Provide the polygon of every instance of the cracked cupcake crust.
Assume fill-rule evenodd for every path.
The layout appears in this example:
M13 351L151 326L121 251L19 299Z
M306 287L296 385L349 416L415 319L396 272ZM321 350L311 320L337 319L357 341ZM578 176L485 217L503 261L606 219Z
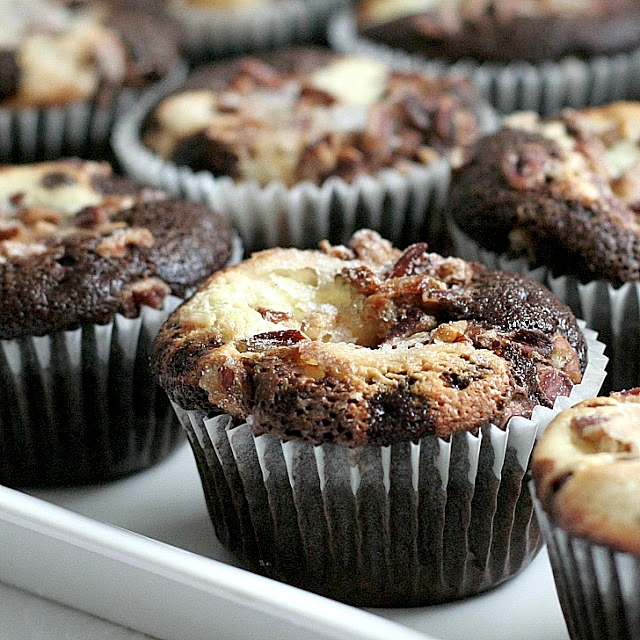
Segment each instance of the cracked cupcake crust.
M48 107L96 97L105 102L113 92L123 87L142 88L166 75L179 61L175 28L150 12L137 9L131 1L99 0L7 0L0 4L0 23L4 26L0 35L0 106L9 108L26 107Z
M334 175L350 182L358 176L390 167L400 168L410 163L428 165L440 157L446 157L456 166L465 160L469 148L480 136L479 97L464 79L437 79L418 74L393 71L373 59L338 55L317 49L298 49L259 58L244 58L231 64L220 63L198 72L187 88L161 101L152 115L144 137L146 144L162 157L197 170L207 170L218 176L228 176L236 181L257 181L261 186L277 180L290 187L305 179L319 185Z
M532 468L537 494L547 512L565 529L577 536L624 551L640 554L640 389L635 389L584 401L556 417L544 434L534 450Z
M640 280L640 227L638 216L640 209L640 103L613 103L607 106L579 111L567 110L554 119L540 120L535 114L523 113L508 117L501 131L482 139L472 160L454 173L449 208L451 217L457 226L487 249L516 258L525 258L531 268L547 265L555 275L572 274L585 280L602 279L614 284Z
M73 329L84 323L107 323L117 312L129 317L137 316L142 305L160 307L169 293L183 296L216 269L226 264L230 255L232 233L228 224L205 206L171 198L163 192L140 187L131 181L114 175L109 164L74 160L0 168L0 339L11 339L29 335L42 335L63 329Z
M334 442L353 446L414 440L430 433L446 437L459 430L475 431L491 422L503 427L512 415L530 415L535 404L551 405L557 396L568 394L574 384L580 382L586 361L585 342L570 311L544 288L517 275L489 271L480 265L429 253L426 244L414 244L401 253L371 230L356 232L348 247L322 244L320 251L274 249L257 253L243 263L212 275L194 296L170 317L155 341L154 358L161 385L182 408L228 413L238 420L251 420L256 433L269 432L285 439L298 438L313 443Z
M534 62L557 59L567 55L586 56L627 51L640 45L640 8L635 0L575 0L568 2L544 0L360 0L356 6L357 21L360 33L369 39L413 53L450 60L469 58L481 61L509 62L519 60Z

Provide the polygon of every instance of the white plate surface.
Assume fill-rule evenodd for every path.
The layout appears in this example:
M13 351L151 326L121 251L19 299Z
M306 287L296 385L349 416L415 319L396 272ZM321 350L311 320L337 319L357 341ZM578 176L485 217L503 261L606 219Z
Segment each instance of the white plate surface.
M241 570L215 539L203 499L200 482L190 450L186 444L168 459L146 472L107 485L77 489L33 492L36 498L0 486L0 580L165 640L199 640L219 637L228 640L323 640L327 639L382 640L568 640L568 636L556 596L546 552L542 552L524 572L510 582L484 595L447 605L409 609L361 611Z

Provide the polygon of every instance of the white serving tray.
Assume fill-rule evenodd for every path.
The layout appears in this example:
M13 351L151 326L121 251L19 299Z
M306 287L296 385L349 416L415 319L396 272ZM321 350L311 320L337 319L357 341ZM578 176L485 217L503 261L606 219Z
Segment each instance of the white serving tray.
M186 444L166 460L148 471L107 485L65 490L39 491L29 495L0 486L0 580L164 640L328 640L568 640L545 551L521 575L489 593L447 605L409 609L362 611L241 570L216 539L205 508L199 477L190 450Z

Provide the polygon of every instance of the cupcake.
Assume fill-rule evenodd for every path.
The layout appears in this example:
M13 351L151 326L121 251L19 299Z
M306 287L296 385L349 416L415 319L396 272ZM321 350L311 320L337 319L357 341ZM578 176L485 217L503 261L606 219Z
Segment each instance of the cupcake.
M7 0L0 4L0 158L5 163L58 158L62 154L104 155L111 127L116 116L130 106L140 91L166 77L180 65L176 35L158 16L133 8L131 4L114 2L74 2L59 0Z
M393 238L432 239L440 225L436 210L448 187L449 165L462 163L490 118L486 108L466 81L453 78L436 79L422 74L396 72L371 59L337 55L325 49L305 48L213 65L196 73L182 90L155 102L151 97L119 123L114 139L115 152L130 174L146 183L166 187L219 206L240 230L250 249L279 245L312 246L327 236L333 241L345 241L364 222ZM148 119L141 133L141 122Z
M346 247L323 243L320 250L270 249L214 275L168 319L156 338L153 358L161 384L169 394L192 445L215 530L222 543L250 569L282 581L358 606L415 606L471 596L505 581L526 566L541 546L525 478L529 457L536 435L563 403L574 403L599 386L604 375L600 346L582 333L570 310L534 281L428 252L425 244L414 244L402 252L370 230L361 230Z
M637 604L640 599L640 389L636 389L584 401L555 417L534 451L532 467L537 499L536 506L548 547L559 598L572 640L596 640L614 638L637 640L640 636L640 615Z
M166 11L181 26L183 47L192 61L200 63L204 59L210 59L225 55L243 53L256 50L280 48L287 45L315 42L320 43L324 41L327 21L332 12L348 5L353 0L165 0Z
M65 485L103 481L146 468L166 455L181 439L181 431L170 406L157 384L148 362L151 343L160 326L176 306L204 278L230 260L234 235L227 223L204 206L170 198L164 193L136 186L132 181L115 176L107 164L72 159L37 164L0 167L0 483L11 486Z
M471 162L454 173L449 206L452 234L457 253L465 259L480 260L492 267L500 266L527 272L544 282L596 331L607 346L611 363L607 385L610 390L640 385L640 369L636 356L640 349L640 312L638 308L640 272L640 228L636 216L640 200L640 103L613 103L605 106L578 111L566 110L554 118L542 119L529 112L507 118L501 131L482 139Z
M627 97L634 89L640 70L640 7L636 0L623 0L613 3L602 0L582 0L575 2L563 2L496 0L466 0L458 3L444 0L358 0L355 11L343 13L330 27L330 42L339 50L351 53L376 53L399 64L427 65L434 70L456 70L469 75L496 107L505 112L521 109L530 109L549 114L564 106L577 108Z

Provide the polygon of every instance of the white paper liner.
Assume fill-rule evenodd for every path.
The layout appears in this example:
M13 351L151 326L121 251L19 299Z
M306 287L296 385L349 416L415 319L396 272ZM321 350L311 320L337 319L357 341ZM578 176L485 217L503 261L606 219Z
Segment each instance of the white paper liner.
M572 535L554 523L535 496L535 489L532 482L530 488L533 496L536 514L547 545L555 582L563 614L572 640L609 640L613 639L640 640L640 556L622 552Z
M448 226L455 254L469 261L478 261L491 268L521 273L545 285L561 300L568 305L576 316L584 319L589 327L595 330L600 338L607 346L609 361L607 378L604 384L604 391L619 390L640 386L640 283L630 282L617 288L602 279L584 283L572 275L554 277L546 267L530 269L525 259L509 259L504 256L484 249L449 220Z
M177 4L168 3L168 9L171 15L181 26L184 50L192 61L201 62L203 58L251 51L319 40L324 35L328 19L332 12L347 5L351 0L281 0L256 7L228 9L181 6Z
M417 241L431 242L436 250L442 237L443 223L440 212L449 188L451 169L448 161L441 158L427 166L407 162L406 168L381 170L375 176L361 175L350 184L340 178L332 177L319 186L305 180L291 188L277 181L263 187L254 181L237 183L228 177L215 177L208 171L195 172L188 167L176 165L161 158L142 143L141 128L149 112L171 90L161 89L146 94L115 126L112 138L112 145L117 158L130 176L142 182L198 202L203 202L228 218L240 233L249 252L276 246L294 246L298 248L315 248L320 240L326 239L335 244L345 244L354 232L362 228L374 229L399 247ZM482 132L491 132L497 127L498 121L494 111L486 105L478 107Z
M183 432L165 395L159 387L149 364L152 342L164 321L184 299L169 295L160 309L143 306L139 317L131 319L118 314L106 325L84 325L75 330L9 340L0 340L0 484L12 486L45 486L79 484L109 480L146 468L163 458L182 440ZM228 264L236 264L243 258L243 247L236 236Z
M103 159L110 154L109 143L114 123L128 111L140 97L141 91L128 88L123 88L112 95L107 102L96 99L70 103L66 105L38 108L0 108L0 163L19 163L52 160L70 156L77 156L86 159ZM183 82L186 69L180 64L157 86L170 88Z
M597 394L604 377L604 347L590 330L584 330L589 346L589 361L583 383L574 387L569 397L558 398L553 408L536 407L531 419L512 418L504 431L490 424L476 436L462 431L448 441L432 436L387 447L365 446L352 449L338 445L315 446L298 441L283 442L270 434L255 437L249 423L233 427L230 415L209 418L202 412L184 410L174 405L192 445L213 524L219 539L253 571L359 606L414 606L462 598L493 587L523 569L538 551L541 542L526 485L528 462L535 440L557 413L583 399Z
M409 54L400 50L361 37L357 31L355 16L352 10L343 10L333 15L328 27L328 39L332 48L340 52L373 56L392 66L399 68L428 71L435 74L450 73L459 73L469 78L485 98L500 112L509 113L518 110L532 110L544 115L552 114L565 107L578 108L598 105L617 100L638 98L640 83L640 50L608 56L596 56L586 59L567 57L557 61L550 61L537 64L522 62L508 64L484 63L468 60L453 63Z

